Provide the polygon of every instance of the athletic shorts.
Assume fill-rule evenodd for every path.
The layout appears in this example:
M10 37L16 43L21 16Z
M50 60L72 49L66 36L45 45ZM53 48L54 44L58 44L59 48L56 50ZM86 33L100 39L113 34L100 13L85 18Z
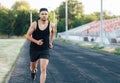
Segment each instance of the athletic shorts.
M50 58L50 54L49 49L40 51L36 50L34 50L30 49L30 58L31 62L34 62L41 58L45 59L49 59Z

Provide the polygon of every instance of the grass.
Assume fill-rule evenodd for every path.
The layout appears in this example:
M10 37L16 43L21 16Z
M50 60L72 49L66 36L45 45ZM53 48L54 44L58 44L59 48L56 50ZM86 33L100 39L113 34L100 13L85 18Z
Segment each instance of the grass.
M0 33L0 39L23 39L25 37L23 36L9 36L8 38L8 35L1 35Z
M23 39L0 39L0 70L1 68L0 75L0 83L5 83L5 80L9 74L11 70L15 64L16 61L20 51L20 49L23 44L25 40Z
M116 48L115 47L115 51L113 53L117 55L120 55L120 47Z
M55 39L57 40L65 43L68 43L79 46L86 48L91 49L98 51L102 51L106 52L117 55L120 55L120 47L114 48L116 47L101 47L98 45L88 45L83 43L79 44L80 43L75 43L69 40L65 40L60 38L59 39Z

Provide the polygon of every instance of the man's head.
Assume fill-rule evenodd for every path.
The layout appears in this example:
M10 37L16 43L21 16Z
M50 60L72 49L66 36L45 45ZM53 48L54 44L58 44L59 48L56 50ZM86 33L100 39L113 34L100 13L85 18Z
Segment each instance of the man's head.
M42 21L46 21L48 18L48 12L47 8L41 8L39 11L39 16Z

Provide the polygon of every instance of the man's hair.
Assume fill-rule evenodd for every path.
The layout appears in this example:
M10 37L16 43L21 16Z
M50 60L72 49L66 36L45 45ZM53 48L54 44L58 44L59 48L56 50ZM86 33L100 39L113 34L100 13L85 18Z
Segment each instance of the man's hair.
M46 8L42 8L39 10L39 14L41 11L47 11L48 13L48 9Z

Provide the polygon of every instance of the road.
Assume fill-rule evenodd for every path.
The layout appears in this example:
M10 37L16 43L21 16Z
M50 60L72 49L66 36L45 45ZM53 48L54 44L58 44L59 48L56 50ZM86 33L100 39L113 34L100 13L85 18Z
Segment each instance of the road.
M120 83L120 56L117 56L110 54L102 52L98 52L91 50L87 49L77 46L69 44L66 44L58 41L54 41L54 46L51 50L51 56L49 64L47 70L47 76L46 83ZM23 45L22 50L19 55L20 55L15 67L12 73L8 82L9 83L31 83L30 73L29 66L29 42L25 42L24 47ZM39 69L39 65L38 63L38 68L37 77L35 81L35 83L39 83L39 76L40 74Z

